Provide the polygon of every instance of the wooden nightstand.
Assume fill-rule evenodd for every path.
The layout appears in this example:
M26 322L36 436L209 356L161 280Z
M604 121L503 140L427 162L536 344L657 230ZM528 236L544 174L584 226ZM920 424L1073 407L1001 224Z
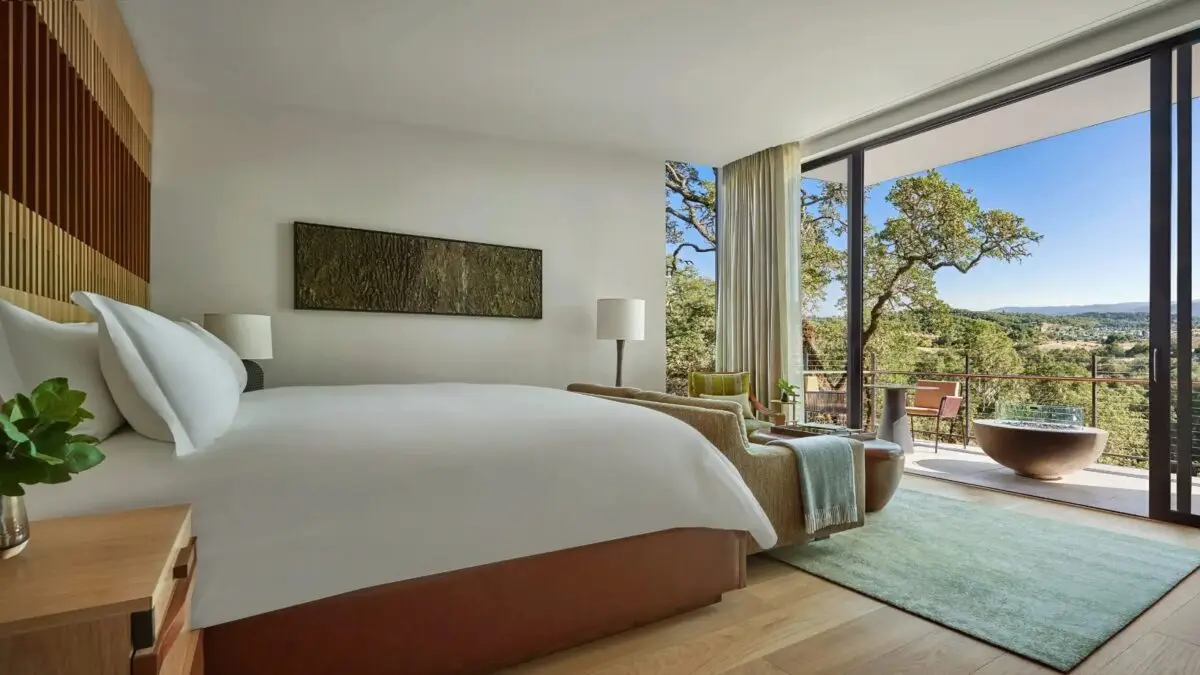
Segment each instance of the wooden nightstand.
M15 558L0 562L0 673L7 675L200 675L203 671L201 632L190 630L190 604L197 546L191 534L191 510L184 505L33 522L28 548Z

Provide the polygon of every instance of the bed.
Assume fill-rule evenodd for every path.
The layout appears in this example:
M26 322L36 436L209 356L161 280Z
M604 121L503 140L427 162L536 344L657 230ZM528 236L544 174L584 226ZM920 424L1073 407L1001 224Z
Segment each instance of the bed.
M651 410L551 389L506 385L431 384L279 388L243 394L233 425L213 446L179 458L170 446L124 430L102 443L108 460L65 486L33 486L27 500L33 519L98 511L185 502L193 505L198 560L192 626L204 629L206 662L211 673L482 673L717 601L722 593L742 586L748 537L768 549L776 538L767 518L731 463L690 426Z

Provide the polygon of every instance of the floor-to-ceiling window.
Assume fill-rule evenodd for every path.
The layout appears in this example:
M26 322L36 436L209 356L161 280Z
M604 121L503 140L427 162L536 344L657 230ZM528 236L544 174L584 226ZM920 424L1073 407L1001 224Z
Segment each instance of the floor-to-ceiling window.
M676 162L666 162L665 169L666 284L667 389L672 393L687 394L686 380L688 372L711 372L714 368L716 325L716 199L715 174L712 167Z
M800 362L791 366L797 395L796 417L803 415L803 421L845 423L847 414L847 309L848 163L844 160L829 164L804 175L801 184L801 214L798 220L799 233L801 300L799 334L792 337L792 356Z
M917 442L910 470L1143 515L1149 512L1154 370L1169 378L1170 456L1158 465L1170 471L1173 506L1187 512L1195 458L1187 455L1195 440L1192 376L1196 340L1189 285L1193 243L1184 236L1182 188L1189 192L1195 179L1180 168L1188 126L1170 102L1168 192L1152 191L1151 49L1018 94L999 104L989 104L851 149L843 157L862 152L862 180L847 172L843 204L860 190L865 204L860 218L847 213L844 231L862 227L861 325L846 321L855 276L846 265L838 287L842 313L811 311L805 318L816 327L841 328L850 345L862 345L862 425L877 428L885 406L879 384L922 386L908 394L909 407L936 408L948 385L959 400L952 417L909 415ZM1053 482L1019 476L984 453L973 430L990 420L1013 421L1035 427L1065 426L1097 430L1097 464ZM1154 286L1170 276L1169 340L1155 353L1151 332ZM1152 240L1154 204L1169 217L1169 268L1151 283L1151 251L1164 245ZM805 178L821 178L836 165L825 159L806 164ZM1171 89L1192 98L1183 81L1195 76L1173 65ZM931 455L934 437L941 437L941 455ZM830 294L818 292L814 304Z

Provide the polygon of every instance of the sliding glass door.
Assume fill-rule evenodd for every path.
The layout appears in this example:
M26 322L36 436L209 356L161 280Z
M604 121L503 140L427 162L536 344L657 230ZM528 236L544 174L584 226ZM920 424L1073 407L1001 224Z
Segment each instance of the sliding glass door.
M1193 303L1198 289L1192 280L1196 266L1196 245L1193 241L1195 173L1194 169L1197 78L1199 50L1190 43L1178 47L1158 49L1151 57L1151 191L1150 341L1151 347L1150 427L1150 515L1154 519L1200 525L1200 498L1194 477L1200 464L1196 445L1200 438L1200 423L1195 376L1197 324Z

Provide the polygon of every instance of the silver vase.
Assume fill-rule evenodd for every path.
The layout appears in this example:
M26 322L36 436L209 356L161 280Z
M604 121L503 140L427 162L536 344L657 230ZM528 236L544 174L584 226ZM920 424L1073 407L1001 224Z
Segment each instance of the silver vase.
M29 524L23 496L0 496L0 560L11 558L19 554L27 545L29 538Z

